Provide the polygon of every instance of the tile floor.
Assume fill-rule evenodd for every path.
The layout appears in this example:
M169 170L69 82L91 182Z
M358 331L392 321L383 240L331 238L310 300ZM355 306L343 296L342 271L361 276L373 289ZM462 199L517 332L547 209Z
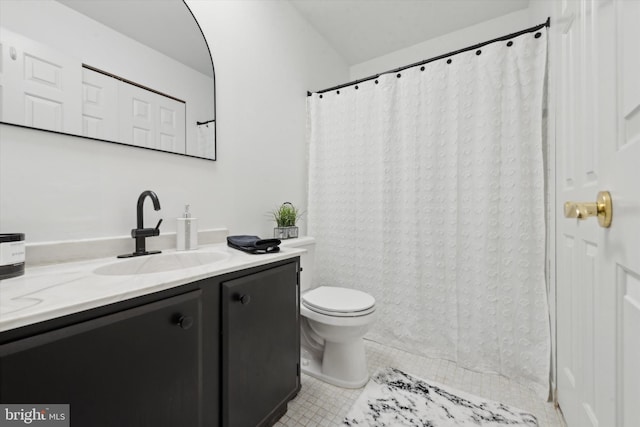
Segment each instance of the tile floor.
M541 400L529 389L498 375L477 373L458 367L453 362L419 356L370 341L365 341L370 373L381 367L392 366L419 377L432 380L476 395L508 404L533 413L538 419L540 427L566 427L562 417L555 409L553 404ZM354 390L344 389L327 384L302 373L302 389L296 398L289 403L288 411L275 426L281 427L316 426L339 426L353 404L363 389Z

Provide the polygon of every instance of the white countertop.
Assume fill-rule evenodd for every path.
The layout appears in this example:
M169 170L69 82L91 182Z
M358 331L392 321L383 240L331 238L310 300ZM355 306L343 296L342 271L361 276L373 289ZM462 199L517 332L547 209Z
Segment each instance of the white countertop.
M193 282L199 280L295 257L306 252L302 249L282 247L278 253L253 255L229 248L225 243L201 246L198 250L189 252L213 252L225 254L225 259L212 264L155 273L128 275L99 275L94 272L97 268L122 261L114 257L33 267L27 266L23 276L0 281L0 332L70 314L149 294ZM173 250L165 250L160 256L180 253ZM150 255L136 259L152 257L157 255Z

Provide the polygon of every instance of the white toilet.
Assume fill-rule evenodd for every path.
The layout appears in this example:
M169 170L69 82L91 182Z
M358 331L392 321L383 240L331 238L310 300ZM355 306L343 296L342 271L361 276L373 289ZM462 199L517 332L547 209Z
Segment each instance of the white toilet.
M352 289L327 286L313 287L313 278L315 251L315 240L311 237L301 237L296 239L283 240L281 246L307 249L306 253L301 255L301 294L300 303L301 325L301 368L303 372L331 384L347 388L360 388L366 384L369 377L363 339L374 319L375 299L367 293Z

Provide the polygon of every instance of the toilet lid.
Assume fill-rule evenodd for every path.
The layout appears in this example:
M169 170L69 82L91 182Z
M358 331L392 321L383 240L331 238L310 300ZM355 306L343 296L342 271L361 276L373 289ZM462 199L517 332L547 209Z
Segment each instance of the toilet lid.
M331 313L351 313L364 311L372 308L375 304L375 299L370 295L364 292L352 289L337 287L333 287L321 286L303 294L301 298L303 303L309 308Z

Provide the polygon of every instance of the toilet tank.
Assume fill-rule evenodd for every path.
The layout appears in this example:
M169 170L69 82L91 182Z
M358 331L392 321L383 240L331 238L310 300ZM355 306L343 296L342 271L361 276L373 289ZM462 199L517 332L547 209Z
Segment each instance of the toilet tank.
M313 279L315 254L315 241L314 237L304 236L302 237L282 240L280 246L286 248L290 247L291 248L305 249L307 252L300 255L300 263L303 271L300 274L300 288L301 293L313 288L312 284Z

